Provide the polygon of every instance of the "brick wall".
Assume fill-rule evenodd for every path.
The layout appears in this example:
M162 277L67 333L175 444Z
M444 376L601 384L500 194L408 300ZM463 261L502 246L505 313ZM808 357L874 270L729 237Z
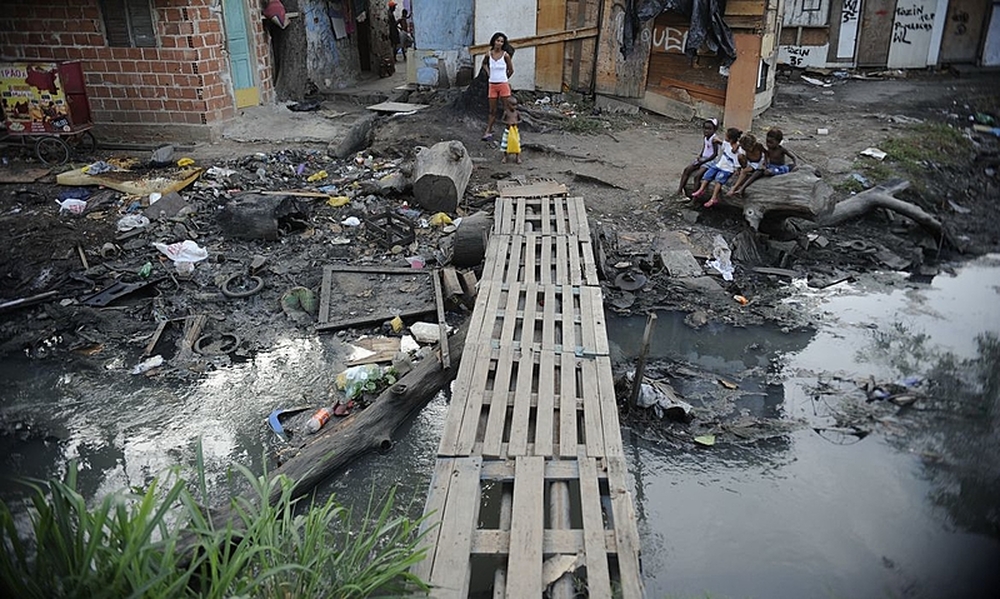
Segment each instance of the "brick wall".
M151 0L158 48L108 47L98 0L32 0L4 8L4 24L0 26L0 55L6 59L49 60L82 60L94 123L107 133L132 138L205 139L214 137L220 125L236 115L219 0ZM273 101L269 41L261 23L257 1L251 0L247 7L256 57L262 103Z

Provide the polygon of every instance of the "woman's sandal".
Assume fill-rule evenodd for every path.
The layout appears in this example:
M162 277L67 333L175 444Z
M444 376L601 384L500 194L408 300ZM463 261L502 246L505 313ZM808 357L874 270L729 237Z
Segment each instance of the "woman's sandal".
M712 199L702 205L705 208L709 208L719 203L721 201L718 199Z
M700 198L704 193L704 191L694 191L690 196L691 199L696 200Z

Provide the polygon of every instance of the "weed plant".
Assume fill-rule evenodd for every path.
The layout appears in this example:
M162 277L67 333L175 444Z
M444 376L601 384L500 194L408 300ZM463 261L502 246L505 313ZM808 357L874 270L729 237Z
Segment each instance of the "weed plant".
M370 497L365 514L359 518L332 497L321 505L292 497L293 482L285 477L255 476L243 466L235 467L252 489L246 496L233 498L223 515L206 513L187 482L174 470L154 479L142 493L124 491L104 497L91 508L77 489L77 465L73 463L63 481L30 481L29 534L19 534L16 517L5 502L0 502L0 594L5 597L32 598L169 598L179 597L220 598L279 598L399 596L428 588L408 571L423 558L419 521L393 516L394 490L382 502ZM207 497L203 465L199 450L198 477L200 497ZM279 498L273 505L267 501L273 490Z

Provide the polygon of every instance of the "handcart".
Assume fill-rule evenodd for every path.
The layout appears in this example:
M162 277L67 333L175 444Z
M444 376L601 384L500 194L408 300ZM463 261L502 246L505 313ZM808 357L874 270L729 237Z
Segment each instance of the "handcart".
M93 126L81 63L77 61L59 62L20 61L16 62L0 62L0 101L7 138L17 138L25 147L32 143L36 157L49 166L63 165L72 155L89 156L97 147L96 139L91 130Z

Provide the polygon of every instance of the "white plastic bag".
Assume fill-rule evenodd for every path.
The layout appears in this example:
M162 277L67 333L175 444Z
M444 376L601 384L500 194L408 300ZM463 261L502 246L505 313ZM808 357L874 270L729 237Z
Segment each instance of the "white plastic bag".
M139 214L130 214L122 217L117 223L117 231L122 232L126 232L134 229L146 227L150 224L150 220L146 216Z
M153 243L154 247L160 251L174 262L198 262L207 258L208 254L207 250L199 246L196 242L189 240L184 241L171 244Z
M70 198L60 201L56 199L56 203L60 205L60 213L64 212L68 212L75 215L80 215L86 210L87 202L83 200Z
M724 280L729 281L733 281L733 267L731 261L731 251L724 238L720 235L716 235L714 239L714 246L712 251L714 259L707 262L708 266L712 267L722 274Z
M367 364L351 367L338 374L336 378L336 383L338 387L344 391L348 400L352 399L366 391L374 390L375 384L384 377L384 373L383 368L375 364Z

